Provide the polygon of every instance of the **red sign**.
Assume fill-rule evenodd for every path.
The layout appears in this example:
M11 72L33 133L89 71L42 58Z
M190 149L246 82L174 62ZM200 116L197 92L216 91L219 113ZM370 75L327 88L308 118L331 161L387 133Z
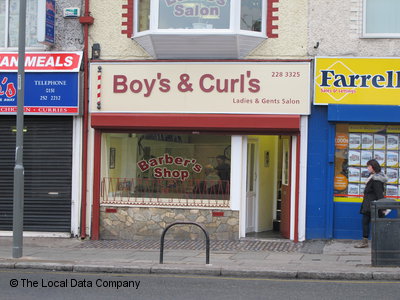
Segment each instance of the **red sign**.
M80 67L82 58L82 52L30 52L25 54L25 72L79 72ZM0 52L0 72L18 72L18 53L12 52L3 52L5 53Z
M33 113L35 114L39 113L40 114L62 114L66 115L73 114L78 114L79 112L79 108L77 107L56 107L52 106L44 107L25 106L24 109L24 113L27 114ZM17 107L15 106L0 106L0 114L3 113L17 113Z
M191 168L194 173L200 173L202 169L201 165L197 163L196 159L189 159L181 157L174 157L167 153L159 157L148 159L150 160L142 160L136 163L141 172L144 172L154 167L153 174L155 178L168 178L179 179L182 181L184 181L190 177L190 171L183 169L170 169L166 167L161 167L165 165L170 166L180 166L186 168Z
M224 212L222 211L213 211L212 214L213 217L223 217L224 216Z

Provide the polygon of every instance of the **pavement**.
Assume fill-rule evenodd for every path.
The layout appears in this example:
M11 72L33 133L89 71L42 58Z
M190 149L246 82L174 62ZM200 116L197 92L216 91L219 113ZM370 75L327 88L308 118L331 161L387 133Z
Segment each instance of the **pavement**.
M12 258L12 252L13 244L12 237L0 237L0 269L34 269L79 272L101 272L120 273L202 275L211 276L295 279L346 280L371 280L400 281L400 266L388 267L377 267L371 265L371 248L357 249L353 246L359 241L351 240L314 240L297 243L281 239L269 239L265 240L247 239L236 241L211 241L210 264L206 264L205 241L178 241L166 240L163 257L164 264L160 264L160 241L154 240L106 240L94 241L75 238L63 238L23 237L23 256L19 258Z

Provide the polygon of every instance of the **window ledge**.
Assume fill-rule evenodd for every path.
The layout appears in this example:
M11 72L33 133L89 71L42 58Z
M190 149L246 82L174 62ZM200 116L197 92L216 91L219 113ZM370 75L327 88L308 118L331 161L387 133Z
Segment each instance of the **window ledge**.
M30 47L26 47L26 52L44 51L46 50L46 46L44 45L42 46L38 45L40 46ZM0 47L0 52L18 52L18 47L7 47L9 48L4 47Z
M359 38L366 39L398 39L400 38L400 34L394 34L396 35L388 34L364 34Z
M123 207L148 207L171 208L179 208L202 209L209 209L213 208L224 209L230 209L230 202L229 198L225 200L195 199L170 199L148 198L135 198L119 197L121 198L109 201L101 200L100 206Z

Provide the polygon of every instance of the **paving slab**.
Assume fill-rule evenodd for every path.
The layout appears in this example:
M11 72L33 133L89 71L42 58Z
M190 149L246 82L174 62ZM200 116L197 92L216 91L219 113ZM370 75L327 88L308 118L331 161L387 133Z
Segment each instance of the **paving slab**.
M304 254L302 258L300 259L303 261L316 262L320 261L329 262L336 262L339 260L339 256L335 255L329 255L311 254Z
M262 253L250 253L252 254L246 253L238 253L232 256L232 259L237 260L263 260L267 258L269 254L261 252Z

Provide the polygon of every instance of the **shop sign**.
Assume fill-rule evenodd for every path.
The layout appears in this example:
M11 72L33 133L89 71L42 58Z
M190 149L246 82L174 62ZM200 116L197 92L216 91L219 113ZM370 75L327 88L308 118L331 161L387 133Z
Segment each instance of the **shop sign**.
M79 72L80 67L82 58L82 54L79 52L27 52L25 56L25 72ZM14 52L0 52L0 72L18 72L18 53Z
M161 0L161 2L165 4L166 7L170 9L175 17L193 17L218 18L221 14L221 7L224 7L227 3L228 0L213 0L201 1L195 0L197 1L189 0Z
M56 13L55 4L55 0L40 0L38 6L38 13L37 38L39 42L48 45L53 45L55 41L55 17Z
M209 29L213 28L224 29L229 29L230 11L230 0L161 0L159 3L159 29L169 29L173 28L188 29Z
M340 58L316 58L315 63L315 67L314 104L350 104L373 105L400 105L400 59L392 58Z
M253 64L214 62L190 63L158 63L143 62L124 64L102 63L92 63L91 68L91 112L130 112L134 113L143 112L168 113L226 113L249 114L302 114L306 115L310 113L310 97L309 92L310 66L309 62L275 63L258 62Z
M75 115L79 114L79 69L81 58L81 54L77 53L31 53L26 57L25 64L26 69L25 80L24 114L47 115ZM17 80L18 58L16 53L0 53L0 114L17 114Z
M38 115L49 114L74 115L79 114L78 87L78 73L57 73L57 76L53 73L27 73L25 76L25 87L24 112L27 114L34 114ZM16 114L17 110L17 73L0 73L0 114Z
M139 169L142 173L153 169L152 177L159 179L177 179L183 181L187 180L190 176L190 170L196 173L200 173L202 169L202 164L197 163L196 159L192 158L184 158L179 156L175 157L169 154L168 152L161 156L156 158L152 158L148 160L140 160L137 164Z

